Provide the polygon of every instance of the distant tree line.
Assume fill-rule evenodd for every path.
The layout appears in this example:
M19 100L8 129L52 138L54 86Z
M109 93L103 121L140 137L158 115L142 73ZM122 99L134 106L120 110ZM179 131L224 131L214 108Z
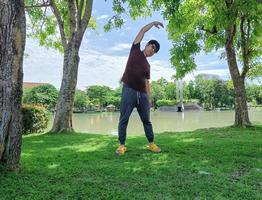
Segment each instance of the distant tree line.
M207 79L202 75L198 75L193 82L193 80L183 83L183 102L196 102L207 110L213 110L217 108L226 108L230 109L234 108L235 104L234 97L235 99L233 84L231 80ZM103 111L109 105L113 105L117 110L120 106L121 92L122 88L120 85L117 89L113 89L107 86L93 85L88 87L84 90L76 90L74 101L74 112ZM29 90L28 89L24 91L23 102L25 104L40 104L46 107L50 111L54 112L57 108L55 107L58 97L58 91L52 84L45 84L33 88ZM170 82L163 78L160 79L151 83L151 100L154 107L156 109L161 106L169 106L176 105L177 101L176 92L176 82ZM262 105L262 86L253 84L254 85L247 85L246 88L247 97L249 104L256 106L257 105Z

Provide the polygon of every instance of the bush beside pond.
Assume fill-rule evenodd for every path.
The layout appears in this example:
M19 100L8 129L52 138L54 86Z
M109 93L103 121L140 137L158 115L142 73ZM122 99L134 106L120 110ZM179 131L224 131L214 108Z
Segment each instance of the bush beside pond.
M163 100L158 100L156 103L158 107L163 106L172 106L176 105L176 100L172 100L162 99Z
M38 133L42 132L43 130L47 128L48 123L50 119L50 112L44 107L40 105L33 105L27 104L22 106L22 114L23 130L23 134Z

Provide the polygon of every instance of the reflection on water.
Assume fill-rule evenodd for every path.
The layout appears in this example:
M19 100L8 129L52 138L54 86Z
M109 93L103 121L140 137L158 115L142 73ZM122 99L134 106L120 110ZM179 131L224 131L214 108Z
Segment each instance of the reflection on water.
M158 133L166 131L170 131L174 132L181 131L189 131L201 128L220 127L232 125L234 122L234 111L196 111L174 112L159 112L151 112L151 119L153 126L154 132ZM104 134L117 135L117 129L119 117L119 113L117 112L113 113L109 112L104 113L80 114L73 114L73 126L76 132L80 132ZM127 131L128 135L143 135L144 133L143 126L141 121L137 112L133 112L130 118ZM249 116L252 123L262 123L262 111L250 111ZM51 128L52 121L51 123L50 121L49 128Z

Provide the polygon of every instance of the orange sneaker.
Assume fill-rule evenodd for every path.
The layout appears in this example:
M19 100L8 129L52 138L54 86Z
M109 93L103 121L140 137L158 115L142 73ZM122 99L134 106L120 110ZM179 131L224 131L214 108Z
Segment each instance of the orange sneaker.
M161 151L160 146L159 148L156 144L152 143L149 143L148 148L149 150L155 153L160 153Z
M116 154L121 155L123 155L127 150L128 149L124 146L126 145L119 145L119 146L116 151Z

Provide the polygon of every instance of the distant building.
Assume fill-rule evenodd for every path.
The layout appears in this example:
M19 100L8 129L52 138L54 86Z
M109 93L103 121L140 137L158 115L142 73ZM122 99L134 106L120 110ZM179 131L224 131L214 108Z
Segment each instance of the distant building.
M116 107L114 105L110 104L111 105L106 106L106 110L112 112L116 110Z
M203 79L208 80L221 80L221 77L219 75L211 74L206 74L203 73L196 75L199 76L203 77Z
M32 89L34 87L47 84L49 83L44 83L30 82L23 82L23 89Z

